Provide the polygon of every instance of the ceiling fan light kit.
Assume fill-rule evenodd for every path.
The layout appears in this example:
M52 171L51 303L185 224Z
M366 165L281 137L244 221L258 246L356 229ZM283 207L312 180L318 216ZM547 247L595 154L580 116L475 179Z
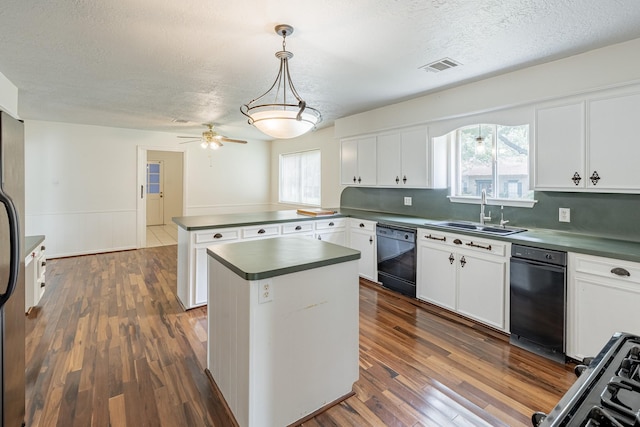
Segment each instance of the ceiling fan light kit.
M248 142L243 140L233 139L227 137L219 134L213 130L214 125L210 124L205 124L209 129L203 132L201 137L187 136L180 136L177 138L188 138L192 140L183 142L181 144L188 143L197 141L201 141L201 147L204 149L210 148L216 150L224 145L221 141L228 142L244 144Z
M282 51L277 51L275 55L280 61L279 71L273 84L265 93L246 104L241 105L240 111L248 118L248 123L254 126L267 135L277 139L287 139L299 136L313 129L322 119L321 114L318 110L307 106L305 101L298 94L291 79L287 62L293 57L293 53L286 51L286 37L293 33L293 26L282 24L275 27L275 32L283 37ZM267 99L273 99L275 102L266 102Z

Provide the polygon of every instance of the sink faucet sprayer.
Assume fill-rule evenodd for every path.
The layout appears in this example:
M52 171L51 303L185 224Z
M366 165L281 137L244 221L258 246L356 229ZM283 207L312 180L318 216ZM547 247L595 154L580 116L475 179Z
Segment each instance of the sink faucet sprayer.
M484 225L486 220L487 221L491 221L491 211L489 211L489 215L485 216L486 195L486 190L482 188L481 195L481 203L480 220L480 224Z

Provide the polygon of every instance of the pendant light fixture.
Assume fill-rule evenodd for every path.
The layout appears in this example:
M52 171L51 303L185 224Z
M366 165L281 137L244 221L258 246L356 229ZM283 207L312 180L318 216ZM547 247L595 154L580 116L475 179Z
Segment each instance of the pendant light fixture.
M481 136L481 124L479 124L478 127L478 135L475 139L476 143L475 151L478 155L484 151L484 147L483 143L485 139L485 138Z
M282 50L274 54L280 61L279 71L273 84L265 93L246 104L241 105L240 111L248 118L248 123L254 126L267 135L277 139L285 139L297 137L307 132L316 126L322 120L321 113L316 109L306 106L306 102L298 94L294 86L289 73L288 61L293 57L293 53L286 51L286 36L293 34L293 26L282 24L275 27L275 32L283 37Z

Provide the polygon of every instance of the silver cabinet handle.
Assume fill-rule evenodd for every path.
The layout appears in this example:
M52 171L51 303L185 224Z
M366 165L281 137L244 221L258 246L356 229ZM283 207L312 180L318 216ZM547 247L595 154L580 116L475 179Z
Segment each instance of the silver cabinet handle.
M464 267L467 262L464 256L462 256L462 258L460 260L461 267L464 268Z
M263 234L267 231L263 229L259 229L257 233L259 234Z
M295 230L298 231L302 229L303 228L299 225L295 227Z
M617 275L617 276L630 277L630 272L623 268L618 267L611 269L611 273Z
M218 233L216 233L213 237L213 238L218 239L222 238L223 236L222 234Z
M453 253L451 253L448 259L451 265L453 265L453 264L455 260L455 257L454 259Z

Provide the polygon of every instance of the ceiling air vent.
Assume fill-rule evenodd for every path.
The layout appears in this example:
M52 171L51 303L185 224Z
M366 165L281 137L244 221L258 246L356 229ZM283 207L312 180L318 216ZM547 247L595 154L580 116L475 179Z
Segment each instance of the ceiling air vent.
M176 118L172 120L172 122L177 123L189 123L189 120L177 118Z
M442 59L420 67L419 68L429 72L438 72L457 67L462 64L456 61L449 58L444 58Z

